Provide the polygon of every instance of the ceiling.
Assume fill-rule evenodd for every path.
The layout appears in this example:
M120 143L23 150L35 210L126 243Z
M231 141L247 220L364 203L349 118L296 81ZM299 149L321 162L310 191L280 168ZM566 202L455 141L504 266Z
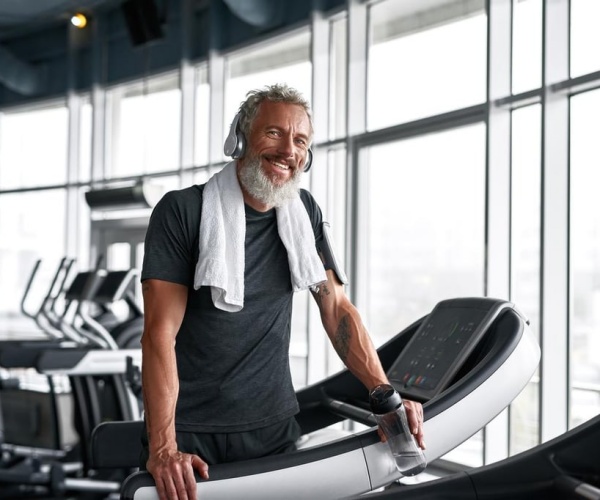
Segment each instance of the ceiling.
M125 0L0 0L0 42L38 31L51 26L69 22L72 15L77 12L81 12L90 16L118 8ZM222 0L233 13L248 24L264 28L280 23L286 3L281 0ZM195 8L201 8L206 6L211 0L194 0ZM143 9L142 4L154 0L135 0L138 9ZM169 0L162 0L164 4Z
M114 7L122 0L0 0L0 40L4 40L34 32L49 26L67 22L74 13L80 11L89 15Z
M66 29L73 14L80 12L91 18L110 18L112 12L117 11L121 14L121 7L127 6L122 17L138 16L151 6L155 9L159 7L166 13L169 0L0 0L0 91L5 89L20 96L38 96L59 91L66 84L64 78L64 67L60 65L64 60L64 50L57 55L51 51L64 41L53 35L61 32L55 28ZM264 30L282 24L287 3L281 0L220 0L232 14L250 26ZM196 11L205 11L215 0L189 0ZM38 59L36 55L47 48L52 57ZM167 50L163 50L160 55L168 58ZM177 4L170 4L173 9L177 9ZM58 47L59 51L65 47Z

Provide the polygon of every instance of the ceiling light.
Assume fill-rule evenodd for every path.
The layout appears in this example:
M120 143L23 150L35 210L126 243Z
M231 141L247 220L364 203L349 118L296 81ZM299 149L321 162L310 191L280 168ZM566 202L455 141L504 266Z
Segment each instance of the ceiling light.
M72 25L80 29L83 29L87 24L87 19L85 15L81 13L76 13L71 17L71 21Z

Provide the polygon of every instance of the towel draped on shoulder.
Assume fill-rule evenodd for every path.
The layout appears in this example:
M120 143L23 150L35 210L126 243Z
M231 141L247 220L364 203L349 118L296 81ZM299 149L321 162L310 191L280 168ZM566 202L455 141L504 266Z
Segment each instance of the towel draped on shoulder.
M196 267L193 288L198 289L203 286L211 286L211 296L215 307L228 312L240 311L244 305L245 236L246 224L244 200L237 176L236 163L230 162L207 182L203 192L202 211L199 236L199 257ZM317 253L313 229L306 209L298 194L283 206L275 208L279 235L287 251L293 291L308 289L326 281L325 269Z

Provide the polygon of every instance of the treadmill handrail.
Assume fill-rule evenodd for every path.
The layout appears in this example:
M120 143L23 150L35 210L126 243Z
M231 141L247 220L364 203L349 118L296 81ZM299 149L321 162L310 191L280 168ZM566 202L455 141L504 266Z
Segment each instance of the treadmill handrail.
M298 450L292 453L268 456L255 459L231 463L215 464L210 466L210 480L203 480L196 471L195 473L196 482L217 481L261 474L303 465L334 456L355 451L381 441L375 427L350 436L315 447ZM145 471L138 471L129 476L123 483L121 490L121 500L130 500L134 498L131 492L145 486L154 486L155 484L151 474Z

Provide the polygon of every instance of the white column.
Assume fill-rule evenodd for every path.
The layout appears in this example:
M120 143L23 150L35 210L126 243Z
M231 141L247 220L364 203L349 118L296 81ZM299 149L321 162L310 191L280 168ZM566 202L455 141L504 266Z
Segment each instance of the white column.
M487 296L505 299L510 298L510 202L511 198L510 171L511 167L510 160L510 110L496 106L494 101L511 95L511 48L512 0L488 0L488 102L487 153L487 230L486 283L485 292ZM484 464L492 463L508 457L509 426L508 411L507 408L484 428Z
M540 378L541 382L541 441L545 442L565 432L568 428L568 285L568 266L569 160L568 156L569 104L567 94L552 92L552 85L568 79L569 73L569 0L544 0L544 29L542 135L542 310L541 341L542 352Z

